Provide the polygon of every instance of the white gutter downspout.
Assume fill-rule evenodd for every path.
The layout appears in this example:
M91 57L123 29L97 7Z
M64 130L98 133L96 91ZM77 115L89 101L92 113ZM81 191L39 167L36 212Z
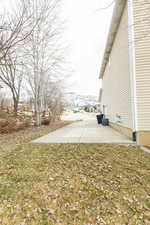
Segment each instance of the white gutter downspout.
M133 0L128 0L128 27L129 45L129 55L130 73L131 91L131 95L132 113L132 122L133 136L133 140L136 141L136 133L138 129L138 124L137 107L137 97L136 80L136 70L135 53L135 41L134 24L133 6Z

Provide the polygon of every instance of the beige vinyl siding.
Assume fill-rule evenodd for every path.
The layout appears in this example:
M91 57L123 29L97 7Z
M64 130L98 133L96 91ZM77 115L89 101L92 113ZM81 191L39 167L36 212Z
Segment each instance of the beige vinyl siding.
M135 43L135 62L136 84L137 106L137 117L138 125L137 123L138 130L150 130L150 1L146 0L133 0L134 27Z
M128 15L127 6L126 6L124 11L118 31L116 36L110 56L110 60L107 64L105 72L103 78L103 83L102 102L101 100L102 105L106 105L107 110L106 108L107 116L111 122L114 122L128 128L132 128L132 120L131 99L130 74L129 63L129 59L128 36ZM119 115L122 118L118 118Z

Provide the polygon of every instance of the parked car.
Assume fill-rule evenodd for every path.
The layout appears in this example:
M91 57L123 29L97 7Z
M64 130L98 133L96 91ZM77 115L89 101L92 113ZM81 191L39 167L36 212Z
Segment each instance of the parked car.
M80 112L79 108L74 108L73 110L73 114L74 113Z

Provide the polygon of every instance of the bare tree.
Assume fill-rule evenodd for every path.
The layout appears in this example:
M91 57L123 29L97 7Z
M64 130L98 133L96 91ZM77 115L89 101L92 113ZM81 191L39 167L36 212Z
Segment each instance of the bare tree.
M1 64L1 60L6 59L7 54L9 53L9 54L13 52L15 48L19 44L23 43L31 34L33 32L34 28L37 25L38 19L35 24L34 22L31 27L30 21L31 15L28 14L28 8L26 2L25 4L25 0L18 0L17 3L17 10L14 9L13 8L11 13L8 11L2 11L0 17L0 66Z
M23 72L22 68L23 62L21 62L21 57L23 60L23 54L20 53L20 49L23 43L24 44L27 40L27 39L32 33L38 22L38 18L34 23L30 24L32 15L28 13L28 6L26 1L22 0L18 0L17 3L17 7L16 11L15 8L11 9L11 13L10 11L1 11L0 20L0 79L10 90L11 91L14 103L14 113L17 114L20 95L21 86L23 78Z
M24 76L23 70L23 66L18 60L17 55L13 56L7 54L7 56L3 57L3 60L1 60L3 64L0 67L0 79L10 90L12 94L14 106L14 111L15 115L17 115L18 109L18 103L19 103L21 87L23 79L23 74Z
M7 108L8 110L8 108L12 103L12 101L11 101L9 92L6 86L5 87L4 83L1 89L0 87L0 110L2 111ZM0 86L1 87L1 84Z
M4 104L5 98L5 94L2 90L1 92L1 89L3 89L2 85L0 85L0 108L2 111Z
M64 111L65 104L63 91L64 91L63 85L61 80L54 82L49 81L51 82L47 84L47 91L45 92L44 99L45 108L47 108L51 117L55 120L56 119L60 119L61 116Z
M62 71L61 66L63 63L63 51L60 44L61 36L61 31L58 20L58 8L60 0L18 0L19 4L19 9L11 14L2 13L0 24L0 79L4 84L8 86L11 91L13 97L15 114L17 114L22 82L28 81L26 85L30 91L30 95L34 102L34 107L36 122L37 126L41 125L41 117L42 113L48 106L48 102L45 101L48 95L54 100L53 93L50 93L55 85L50 86L52 84L57 83L58 78L61 74ZM53 105L53 112L58 110L59 99L61 103L61 96L62 94L56 86L55 87L55 101L52 101L51 108Z
M31 1L29 0L28 3L30 5L30 9L32 16L31 22L35 23L36 20L38 20L38 23L33 32L28 39L27 45L24 45L24 49L27 68L27 78L28 82L34 101L34 105L36 120L36 125L39 126L41 125L41 116L43 111L45 111L44 97L47 89L47 85L52 77L56 79L56 74L59 67L61 63L62 59L60 52L61 49L59 43L60 27L58 30L57 7L59 4L59 0L37 0Z

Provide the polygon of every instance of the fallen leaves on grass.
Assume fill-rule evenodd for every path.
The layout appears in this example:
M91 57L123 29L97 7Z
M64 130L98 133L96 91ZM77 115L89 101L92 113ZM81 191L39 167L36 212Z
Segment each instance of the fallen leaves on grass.
M49 133L55 130L71 123L71 121L57 121L53 123L52 122L49 126L33 127L27 128L23 130L19 130L19 131L8 134L0 134L0 155L4 152L12 151L12 149L16 148L17 145L24 144L29 142L33 140Z
M27 144L29 145L19 146L10 152L3 154L0 163L0 171L3 171L0 175L0 224L7 225L15 224L16 225L127 225L149 225L150 221L150 155L140 151L132 147L128 147L116 145L82 144Z

